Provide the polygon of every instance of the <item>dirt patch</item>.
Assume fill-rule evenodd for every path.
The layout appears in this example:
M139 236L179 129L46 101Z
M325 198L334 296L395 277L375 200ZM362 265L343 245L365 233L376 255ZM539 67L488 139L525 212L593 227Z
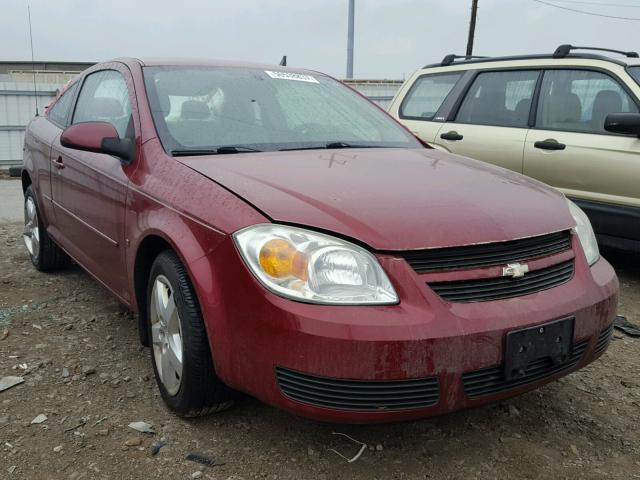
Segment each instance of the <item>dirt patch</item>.
M9 169L0 169L0 179L19 179L19 175L18 177L11 176L10 171Z
M138 346L135 318L77 267L49 276L33 270L19 238L20 226L0 226L0 339L6 327L9 336L0 340L0 376L22 376L25 382L0 393L0 478L63 479L205 478L234 480L258 478L279 479L390 479L595 478L640 479L640 342L616 333L608 353L586 369L536 391L505 402L423 421L389 425L363 426L330 425L297 418L247 398L225 413L194 420L179 420L165 409L155 386L148 351ZM640 258L610 253L609 257L618 269L622 287L620 313L640 323ZM333 448L350 457L361 447L331 432L343 432L369 445L359 459L350 465L328 449ZM127 425L140 420L151 424L155 434L139 433ZM217 465L209 466L185 459L189 453L200 453ZM40 415L47 416L41 423L30 423Z

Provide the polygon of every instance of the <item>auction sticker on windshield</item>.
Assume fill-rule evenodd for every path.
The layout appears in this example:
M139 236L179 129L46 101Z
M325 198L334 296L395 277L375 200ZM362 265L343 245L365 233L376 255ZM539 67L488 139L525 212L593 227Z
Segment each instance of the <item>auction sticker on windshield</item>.
M312 83L319 83L313 76L309 75L291 72L275 71L265 71L266 74L275 79L279 79L299 81L307 82Z

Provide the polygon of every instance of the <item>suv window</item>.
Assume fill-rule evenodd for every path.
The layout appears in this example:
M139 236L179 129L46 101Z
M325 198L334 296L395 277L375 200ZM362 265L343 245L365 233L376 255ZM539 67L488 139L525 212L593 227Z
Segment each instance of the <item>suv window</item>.
M539 71L506 71L504 72L488 72L480 73L474 81L461 106L456 118L456 122L474 124L513 127L527 127L528 119L536 82L539 75Z
M629 67L628 70L629 73L638 84L640 85L640 66L636 66L634 67Z
M600 72L584 70L551 70L545 72L540 94L539 106L537 116L536 127L544 129L591 133L607 133L604 128L605 117L610 113L624 113L639 112L634 102L617 81L608 75Z
M112 123L121 138L125 137L131 116L131 109L127 87L124 77L116 70L104 70L89 75L85 80L79 95L73 118L73 124L83 122L96 121Z
M451 91L463 74L465 72L456 72L448 74L434 74L421 76L415 81L400 107L400 114L401 118L415 118L427 120L431 120L435 115L447 96Z
M52 122L61 127L65 127L72 102L78 83L76 82L66 90L63 94L54 104L48 112L47 116Z

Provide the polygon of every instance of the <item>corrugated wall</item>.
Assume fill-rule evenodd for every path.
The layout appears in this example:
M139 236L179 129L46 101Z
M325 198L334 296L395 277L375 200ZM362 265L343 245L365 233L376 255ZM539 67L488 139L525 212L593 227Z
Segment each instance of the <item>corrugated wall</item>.
M33 84L25 82L6 82L0 82L0 169L22 164L24 132L26 126L35 114L35 102L36 96L33 90ZM54 83L39 83L37 96L39 112L42 113L45 105L54 97L56 89L62 85Z
M401 80L356 80L344 80L344 82L386 110L390 105L392 99L403 83Z

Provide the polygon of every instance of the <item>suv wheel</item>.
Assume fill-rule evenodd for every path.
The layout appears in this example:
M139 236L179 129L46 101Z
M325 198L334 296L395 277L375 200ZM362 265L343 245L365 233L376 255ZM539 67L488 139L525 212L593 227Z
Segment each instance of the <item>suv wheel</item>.
M170 251L164 251L157 257L152 266L147 291L147 300L150 343L152 350L152 362L155 375L163 400L172 411L181 416L194 417L223 410L232 404L233 392L216 376L207 336L199 305L192 285L185 269L176 254Z

